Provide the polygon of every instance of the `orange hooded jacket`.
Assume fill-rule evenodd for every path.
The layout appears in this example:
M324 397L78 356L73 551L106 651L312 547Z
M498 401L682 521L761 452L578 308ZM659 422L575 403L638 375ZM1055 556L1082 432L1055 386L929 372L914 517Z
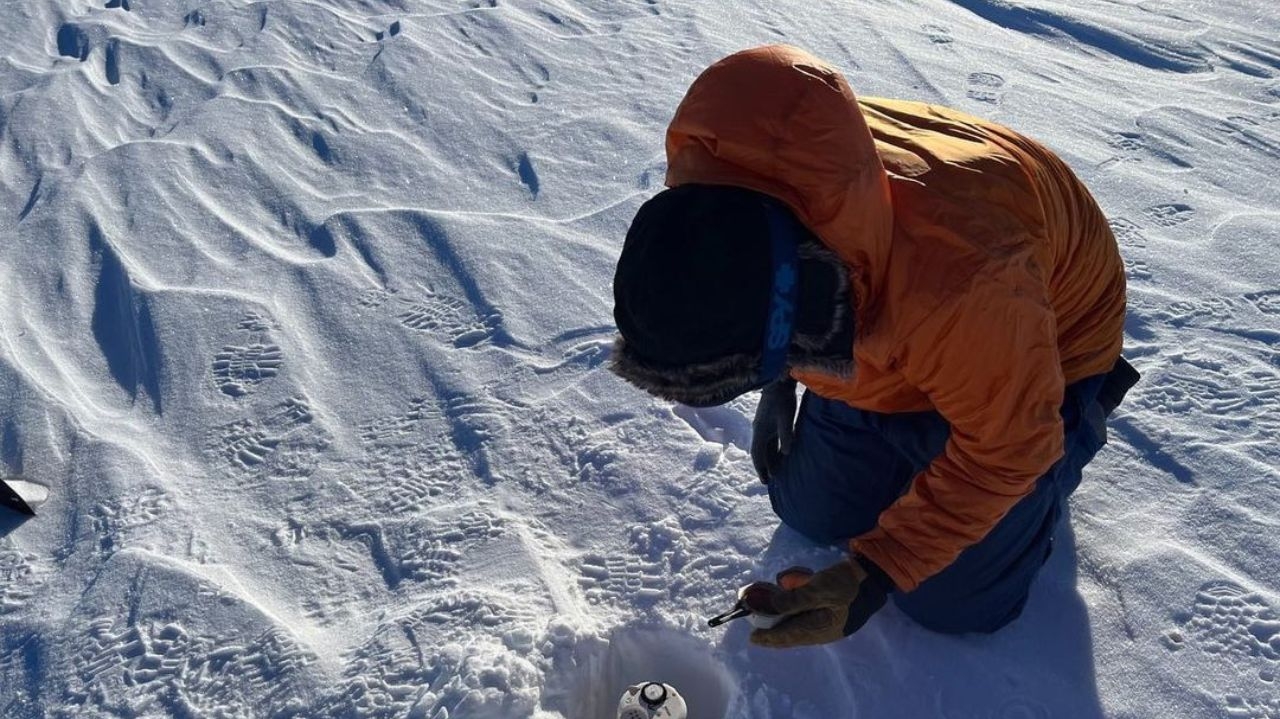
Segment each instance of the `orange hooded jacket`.
M952 425L947 447L880 518L876 529L850 540L850 548L874 561L906 592L950 564L962 550L980 540L1063 454L1063 429L1059 410L1067 383L1111 370L1120 355L1125 307L1125 271L1106 219L1084 186L1052 152L1007 128L940 106L886 99L856 98L839 71L805 51L773 45L737 53L708 68L689 89L667 131L668 186L692 183L735 185L766 193L785 202L809 229L842 258L850 271L857 323L852 376L792 372L816 394L880 413L936 410Z

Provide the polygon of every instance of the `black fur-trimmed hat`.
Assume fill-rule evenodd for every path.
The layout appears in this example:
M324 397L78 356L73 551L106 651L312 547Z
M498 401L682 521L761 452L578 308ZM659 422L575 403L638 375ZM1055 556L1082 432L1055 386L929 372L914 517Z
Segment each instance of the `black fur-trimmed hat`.
M776 199L738 186L685 185L662 192L642 205L629 229L614 277L615 319L620 335L614 346L611 369L629 382L655 395L694 406L718 405L777 378L764 375L762 363L774 284L774 265L769 212L782 212L794 228L802 267L794 336L827 336L832 330L832 315L848 287L843 271L804 273L805 259L841 265Z

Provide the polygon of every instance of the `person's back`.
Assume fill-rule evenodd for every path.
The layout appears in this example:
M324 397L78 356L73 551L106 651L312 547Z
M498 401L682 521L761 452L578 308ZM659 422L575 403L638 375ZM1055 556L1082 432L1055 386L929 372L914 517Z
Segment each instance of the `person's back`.
M1059 359L1065 384L1110 370L1120 353L1125 309L1125 270L1106 218L1084 185L1058 157L1037 142L1006 127L946 107L893 99L859 98L859 104L890 182L893 211L893 229L884 282L862 329L864 369L860 376L836 379L811 373L798 377L808 385L860 407L880 411L923 411L933 406L892 371L893 358L871 352L876 347L901 348L908 332L978 281L992 274L991 266L1030 256L1043 274L1056 323ZM890 328L882 337L872 328Z
M1004 126L942 106L875 98L860 98L859 102L878 147L892 146L900 153L935 148L963 138L978 146L969 150L979 157L961 171L981 173L982 182L941 182L892 176L899 167L891 152L881 152L898 198L902 182L921 182L942 192L953 192L955 187L966 188L957 201L973 203L969 212L990 213L993 207L1011 214L1021 222L1039 251L1037 259L1050 269L1049 295L1058 323L1059 348L1067 382L1108 370L1119 352L1124 317L1125 272L1117 246L1104 214L1085 186L1058 156L1036 141ZM992 180L1003 176L1012 186L1028 183L1035 196L1010 196L1008 189ZM902 124L911 127L911 133L903 138Z

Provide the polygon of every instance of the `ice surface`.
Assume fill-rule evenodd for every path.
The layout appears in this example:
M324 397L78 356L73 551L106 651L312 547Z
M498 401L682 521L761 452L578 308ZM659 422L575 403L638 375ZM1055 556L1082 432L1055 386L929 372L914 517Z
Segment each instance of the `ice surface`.
M589 719L609 713L626 684L649 678L673 683L705 717L1147 717L1280 719L1280 212L1280 12L1266 0L1203 3L932 0L854 2L619 0L273 0L56 0L5 5L0 26L0 477L21 476L49 494L36 520L0 516L0 717L412 717L424 719ZM613 265L634 210L663 184L663 130L685 88L707 64L737 49L769 42L797 43L839 65L858 92L948 104L1022 129L1058 150L1094 191L1120 240L1131 282L1126 352L1145 376L1113 423L1110 444L1089 471L1023 619L991 638L930 635L889 607L853 638L829 648L776 653L749 647L745 625L706 629L740 585L795 563L820 566L838 555L776 527L747 455L754 397L705 411L650 400L609 374Z

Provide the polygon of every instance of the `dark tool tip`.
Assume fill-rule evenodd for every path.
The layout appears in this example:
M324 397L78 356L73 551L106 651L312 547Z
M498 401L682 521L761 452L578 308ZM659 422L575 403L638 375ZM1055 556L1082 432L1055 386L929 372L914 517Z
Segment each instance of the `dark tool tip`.
M708 620L708 626L712 627L716 627L738 618L744 617L750 614L750 610L739 604L729 611L716 616Z
M0 505L27 516L35 516L34 510L7 484L2 480L0 480Z

